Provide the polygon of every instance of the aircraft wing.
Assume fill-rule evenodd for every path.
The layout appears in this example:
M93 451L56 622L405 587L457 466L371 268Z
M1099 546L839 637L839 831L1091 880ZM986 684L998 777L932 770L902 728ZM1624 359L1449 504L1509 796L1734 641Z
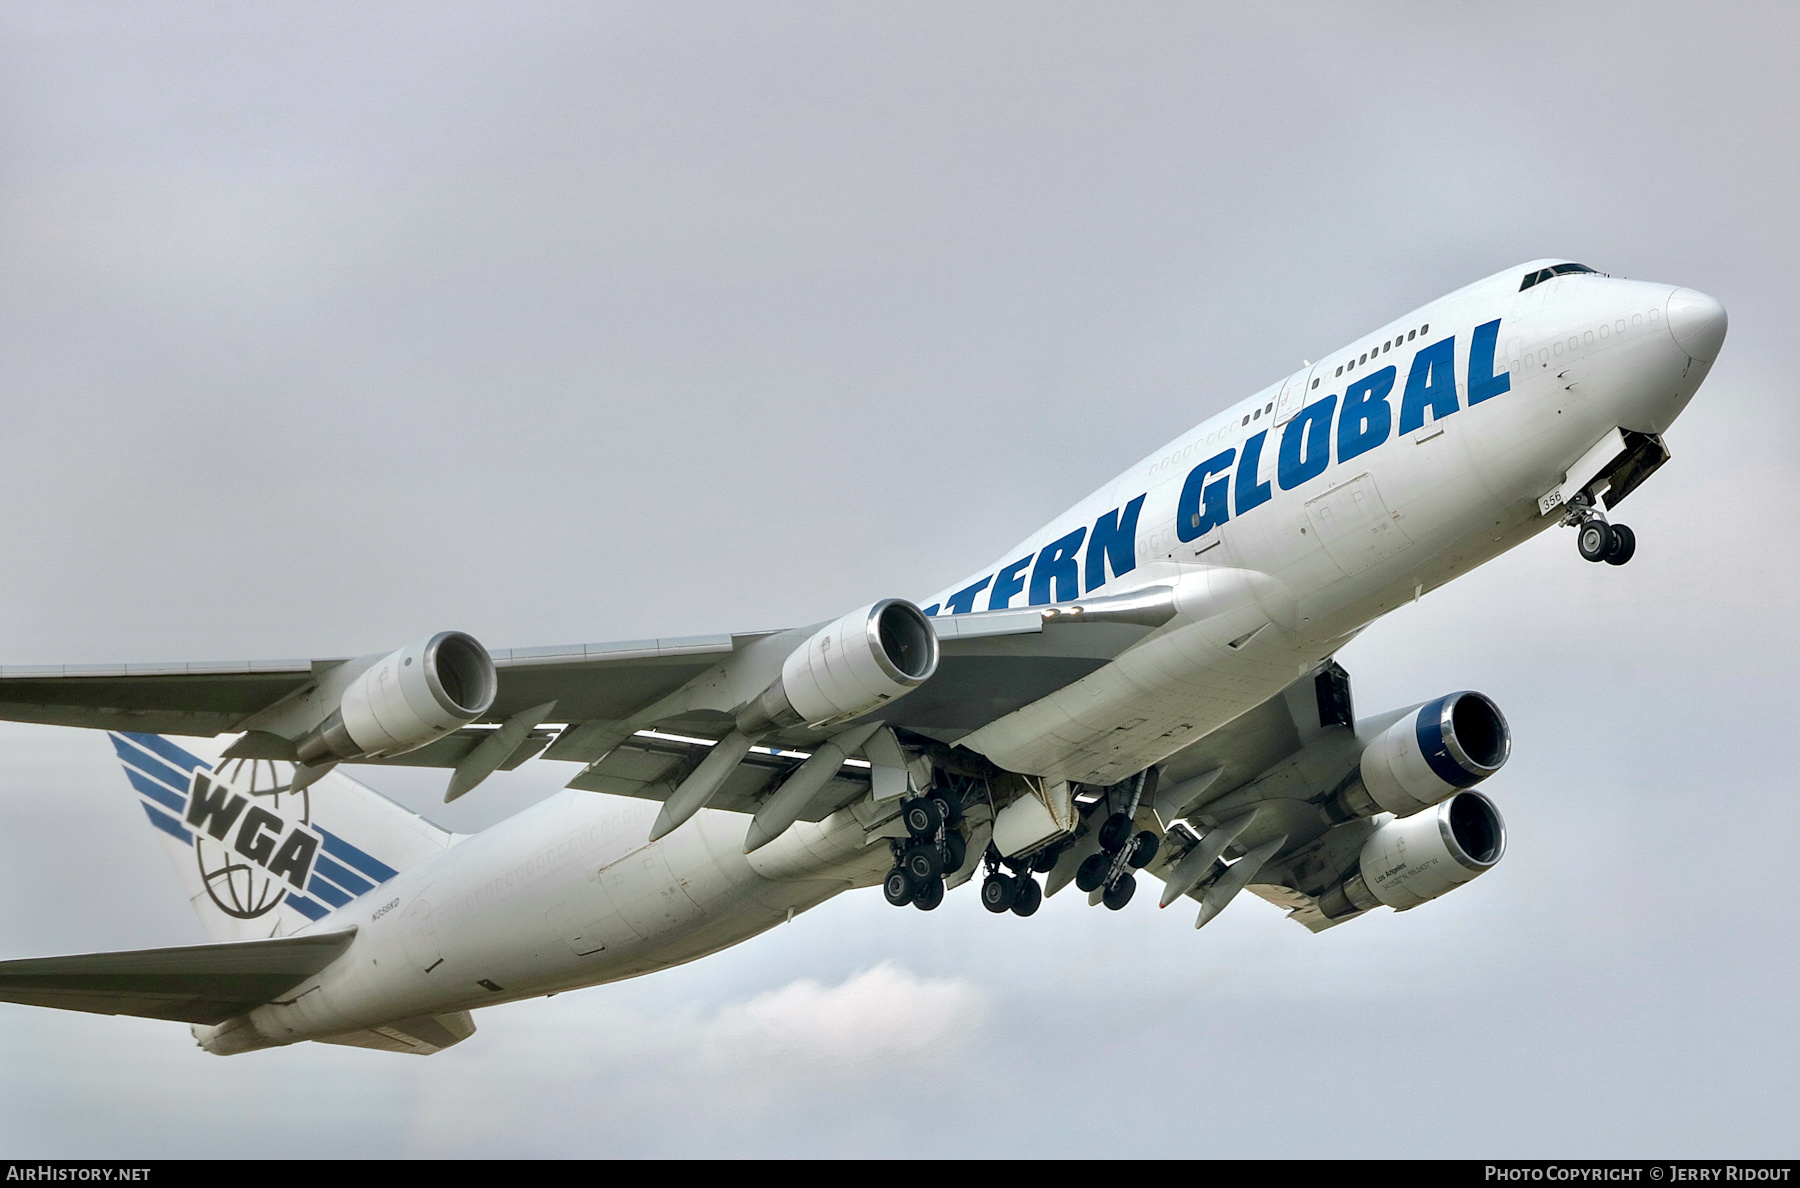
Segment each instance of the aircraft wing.
M498 695L481 721L408 753L374 763L454 768L510 718L553 701L560 730L527 729L497 769L510 770L534 755L592 764L647 726L693 737L699 747L729 730L729 716L717 712L677 713L645 721L645 712L756 642L780 635L801 642L819 625L798 629L489 651L498 677ZM0 667L0 720L164 734L211 736L243 730L259 714L305 690L343 659L290 661ZM880 709L885 723L949 742L1094 671L1154 629L1152 622L1060 621L1040 607L939 617L931 620L941 648L938 672L920 688ZM644 796L659 780L638 778L665 759L692 760L693 754L672 741L639 739L619 762L625 773L604 783L606 788ZM740 776L741 794L727 794L719 804L747 803L761 787L751 771ZM802 730L785 732L781 741L792 747L819 741ZM772 774L795 761L765 758L760 769Z
M1156 796L1139 820L1166 828L1161 847L1142 873L1179 886L1178 894L1202 905L1201 924L1216 915L1239 890L1248 892L1286 911L1289 917L1316 933L1350 917L1328 918L1320 911L1318 898L1302 888L1318 882L1324 869L1340 870L1374 825L1365 819L1333 832L1315 802L1332 787L1300 761L1308 748L1322 739L1338 755L1332 777L1359 752L1348 675L1335 661L1329 661L1272 698L1163 762ZM1203 846L1201 828L1208 839L1223 829L1221 845ZM1232 879L1234 867L1254 863ZM1188 859L1206 864L1197 870Z
M185 947L29 959L0 962L0 1001L116 1015L124 1015L215 1025L271 1001L338 958L357 932L354 928L337 932Z
M335 658L320 660L53 666L0 666L0 719L154 733L210 736L236 731L244 721L311 684L320 673L345 661ZM734 636L709 636L534 648L490 652L500 676L499 693L486 719L500 722L527 707L556 699L569 721L626 717L705 671L744 643L773 632Z
M483 770L511 770L537 755L587 764L570 786L662 800L731 727L731 715L717 709L656 709L685 687L713 676L733 655L772 637L774 662L817 629L817 625L793 630L489 651L500 688L482 720L413 751L372 763L454 769L492 738L505 754ZM947 744L1090 673L1151 632L1165 609L1139 622L1063 616L1035 607L931 618L941 657L932 679L868 717ZM257 729L256 716L305 691L341 661L298 661L0 668L0 720L166 734L224 734ZM771 782L788 775L825 736L852 724L834 724L828 732L793 727L751 753L710 803L752 813ZM851 761L819 791L800 819L820 819L868 788L867 767ZM269 752L252 732L226 753L247 758L284 758L281 741ZM552 703L557 729L508 721Z

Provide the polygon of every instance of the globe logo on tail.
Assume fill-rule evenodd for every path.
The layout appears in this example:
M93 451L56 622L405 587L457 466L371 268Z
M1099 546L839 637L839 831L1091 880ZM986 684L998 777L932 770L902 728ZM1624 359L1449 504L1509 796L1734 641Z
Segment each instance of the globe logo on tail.
M194 834L194 852L205 890L220 910L237 919L252 919L269 913L283 901L289 890L303 890L319 850L321 838L311 826L310 788L290 793L292 764L246 759L227 764L215 771L194 770L185 817Z

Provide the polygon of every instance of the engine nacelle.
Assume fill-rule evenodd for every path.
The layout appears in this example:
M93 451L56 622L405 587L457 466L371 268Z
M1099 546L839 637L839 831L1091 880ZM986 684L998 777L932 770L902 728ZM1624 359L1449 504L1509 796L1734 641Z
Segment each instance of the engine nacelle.
M484 646L463 632L442 632L386 655L355 678L345 690L336 709L296 744L297 758L310 767L340 760L382 758L415 750L481 717L492 706L497 690L497 672Z
M1381 824L1362 846L1356 871L1320 898L1320 910L1332 919L1384 905L1403 911L1436 898L1489 870L1500 860L1505 848L1505 825L1493 802L1479 792L1461 791L1432 810Z
M859 717L921 685L935 673L939 653L937 637L928 619L913 603L899 599L888 599L854 611L821 629L787 657L777 680L738 714L737 728L746 735L798 724L814 725Z
M1498 707L1486 696L1469 690L1443 696L1414 710L1392 725L1365 748L1357 770L1324 807L1329 820L1345 820L1390 812L1403 817L1416 813L1484 780L1500 769L1510 755L1510 730Z

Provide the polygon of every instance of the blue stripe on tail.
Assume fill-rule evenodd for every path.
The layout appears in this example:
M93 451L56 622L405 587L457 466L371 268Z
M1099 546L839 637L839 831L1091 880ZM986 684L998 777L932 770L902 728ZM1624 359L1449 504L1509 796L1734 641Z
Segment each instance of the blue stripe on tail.
M142 750L129 744L118 735L111 735L111 740L120 760L128 765L127 774L134 767L178 792L184 793L190 782L190 775L179 772Z
M147 803L143 805L152 825L188 845L193 845L193 835L177 820Z
M289 891L284 900L285 905L291 907L310 919L315 921L322 918L329 913L329 909L297 893Z
M319 832L323 835L325 851L353 867L378 883L382 883L396 876L398 872L332 833L320 827Z
M133 786L145 796L178 813L183 813L186 808L186 801L183 796L127 767L126 773Z
M374 884L362 878L322 854L315 861L314 870L316 874L323 876L332 883L353 895L358 896L372 889Z
M190 774L197 767L211 770L212 766L159 735L135 732L117 732L122 736L155 753Z

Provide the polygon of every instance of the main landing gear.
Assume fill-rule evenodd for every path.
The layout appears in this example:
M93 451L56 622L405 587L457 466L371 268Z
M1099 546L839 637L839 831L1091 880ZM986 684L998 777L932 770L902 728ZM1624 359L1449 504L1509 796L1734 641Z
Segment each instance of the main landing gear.
M904 841L896 840L891 843L896 863L884 879L883 890L889 903L899 907L909 904L929 912L941 904L945 894L944 875L960 870L967 857L965 840L958 830L962 817L962 800L954 789L940 788L902 804L901 816L910 837Z
M1571 510L1564 522L1575 525L1578 530L1578 550L1583 558L1591 562L1603 562L1613 565L1624 565L1633 557L1636 545L1634 531L1622 524L1610 524L1584 500L1580 500Z
M1097 838L1100 850L1086 858L1076 872L1075 881L1078 889L1091 894L1100 892L1100 901L1110 910L1121 910L1135 893L1135 878L1132 872L1154 862L1160 847L1160 838L1149 830L1132 833L1136 812L1145 792L1150 773L1146 772L1135 778L1123 808L1112 812L1099 827Z
M1041 854L1037 858L1014 861L999 859L991 845L984 859L988 872L981 888L982 904L988 911L998 914L1010 911L1021 917L1029 917L1039 909L1043 900L1042 887L1033 876L1033 871L1048 870ZM1002 862L1012 873L1003 873ZM1052 853L1050 863L1055 861Z
M1109 816L1099 830L1100 851L1088 857L1077 870L1075 882L1078 889L1090 893L1102 891L1101 902L1110 910L1120 910L1129 902L1135 891L1135 878L1132 872L1153 862L1160 848L1160 841L1154 833L1147 830L1132 834L1133 817L1123 812L1117 812Z

